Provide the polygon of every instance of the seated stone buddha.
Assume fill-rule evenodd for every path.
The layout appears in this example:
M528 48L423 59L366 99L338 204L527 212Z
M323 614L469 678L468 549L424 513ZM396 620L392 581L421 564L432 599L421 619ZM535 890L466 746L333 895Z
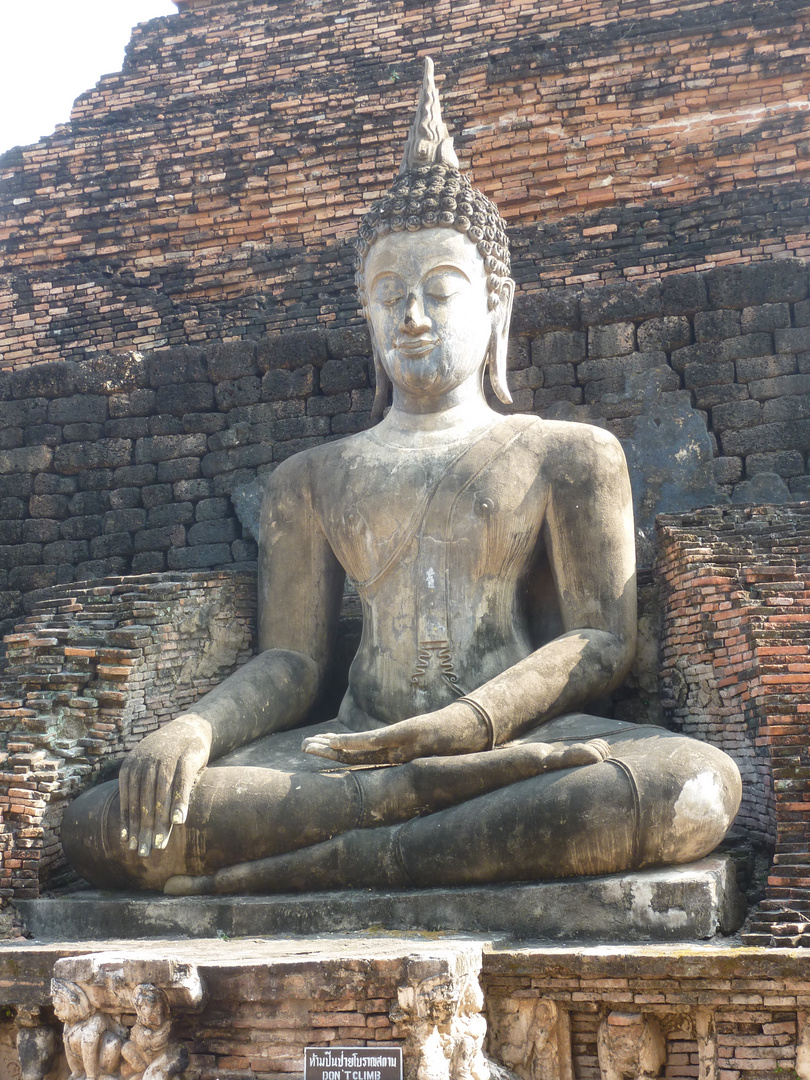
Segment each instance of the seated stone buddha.
M362 222L358 247L358 290L371 333L376 373L375 427L305 451L282 463L266 481L259 542L259 654L185 712L144 739L124 760L119 779L86 791L68 810L62 834L66 853L78 872L96 886L162 890L171 894L277 892L355 887L406 888L562 878L689 862L706 855L722 839L739 806L740 780L735 763L718 749L665 730L615 721L581 711L619 686L634 656L636 625L635 561L630 486L622 450L611 434L592 426L494 412L483 393L486 372L498 397L507 402L506 355L513 292L504 224L493 204L462 175L440 112L429 60L400 175ZM363 631L338 716L325 724L311 721L328 680L346 574L362 599Z

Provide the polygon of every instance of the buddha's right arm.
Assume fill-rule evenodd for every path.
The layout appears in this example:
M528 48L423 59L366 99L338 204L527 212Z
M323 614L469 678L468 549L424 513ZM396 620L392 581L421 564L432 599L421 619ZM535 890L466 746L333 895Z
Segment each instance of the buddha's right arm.
M262 514L259 549L259 654L167 725L145 738L125 759L119 779L123 841L144 857L167 844L172 825L185 822L192 788L208 762L271 732L292 728L306 717L320 694L334 641L343 586L343 572L325 539L313 507L304 464L293 461L280 466L268 484Z

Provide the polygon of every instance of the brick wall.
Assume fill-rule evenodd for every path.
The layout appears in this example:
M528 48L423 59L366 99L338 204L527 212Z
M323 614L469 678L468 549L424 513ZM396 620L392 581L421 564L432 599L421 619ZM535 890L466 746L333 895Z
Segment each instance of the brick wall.
M806 943L810 924L810 870L807 853L810 824L810 762L806 729L810 712L810 503L793 507L734 507L659 519L660 545L659 571L663 596L662 683L664 708L675 728L722 747L738 761L743 778L743 802L737 824L750 838L776 847L765 897L743 939L753 944Z
M59 884L61 874L74 881L76 875L66 869L59 838L63 810L100 773L107 774L137 742L218 683L252 655L256 599L253 574L206 573L106 580L94 585L52 589L30 617L6 641L8 661L0 689L0 897L37 897L44 882Z
M0 375L0 629L8 630L23 612L25 595L53 584L130 573L255 565L255 543L235 512L242 492L277 462L306 446L368 426L374 376L367 331L361 327L291 331L245 342L93 357L83 362L61 361ZM653 515L729 500L782 502L810 495L810 308L807 266L798 260L773 262L681 275L646 284L622 283L595 292L572 288L519 297L514 320L510 380L517 410L604 424L625 442L635 491L640 564L648 567L653 557Z
M140 349L256 337L281 328L357 322L349 246L360 213L392 180L413 110L422 54L434 53L448 122L465 166L511 223L516 278L522 290L665 276L685 270L808 254L810 211L805 174L810 165L810 40L801 0L764 5L754 0L701 0L691 5L587 0L573 4L513 0L503 3L368 3L276 4L232 0L188 9L135 29L122 73L107 76L76 101L71 122L35 146L11 150L0 158L0 365L8 367L121 348Z
M761 949L670 947L665 950L608 946L591 950L507 950L486 954L482 978L490 1023L509 1000L551 1000L570 1015L573 1073L576 1080L600 1080L597 1052L597 1031L607 1015L619 1013L619 1021L654 1017L666 1041L666 1063L661 1075L670 1080L698 1077L714 1080L777 1080L784 1076L807 1076L807 1011L810 1004L810 988L803 953L783 953L781 964Z
M486 1032L486 1050L521 1080L551 1077L573 1080L602 1080L597 1059L597 1034L602 1024L627 1034L632 1049L632 1025L655 1025L663 1037L666 1059L659 1075L670 1080L777 1080L807 1078L810 1061L810 988L805 955L800 950L761 950L726 945L570 948L438 940L370 933L362 938L141 943L111 942L114 952L88 954L88 943L30 944L14 949L14 960L0 974L0 1000L15 1007L22 1022L49 1024L50 973L85 973L97 969L138 971L138 978L198 978L207 996L196 1008L173 1003L173 1035L189 1049L191 1080L241 1080L245 1077L302 1080L304 1046L402 1045L406 1080L428 1075L462 1077L462 1069L448 1070L452 1050L466 1064ZM90 989L129 1024L135 1021L121 982ZM6 1008L0 1027L4 1063L18 1067Z

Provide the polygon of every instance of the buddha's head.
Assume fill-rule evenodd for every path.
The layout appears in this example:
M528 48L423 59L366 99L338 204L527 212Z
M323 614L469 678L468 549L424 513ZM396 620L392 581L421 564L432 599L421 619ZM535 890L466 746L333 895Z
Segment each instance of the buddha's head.
M446 127L442 121L431 61L426 58L423 85L400 171L390 191L373 205L362 221L357 245L357 283L361 303L371 331L377 386L372 416L378 419L386 405L391 382L424 394L438 393L487 366L494 391L503 402L512 402L506 383L506 355L514 284L509 276L509 253L505 225L494 204L462 174Z

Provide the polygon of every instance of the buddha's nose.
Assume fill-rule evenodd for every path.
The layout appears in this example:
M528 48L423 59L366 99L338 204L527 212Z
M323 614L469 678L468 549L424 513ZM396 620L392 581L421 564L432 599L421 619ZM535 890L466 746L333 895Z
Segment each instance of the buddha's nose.
M426 315L418 297L415 293L410 293L407 297L403 322L403 327L408 334L420 334L430 330L430 322Z

